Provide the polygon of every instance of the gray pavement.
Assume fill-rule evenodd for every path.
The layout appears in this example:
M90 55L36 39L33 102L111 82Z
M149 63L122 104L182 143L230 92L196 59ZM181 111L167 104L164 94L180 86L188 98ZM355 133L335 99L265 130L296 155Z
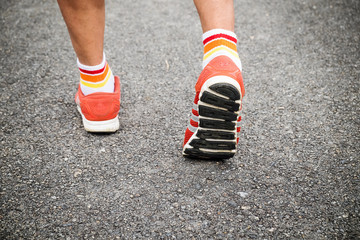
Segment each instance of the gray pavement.
M106 46L107 57L113 71L121 77L122 93L119 132L110 135L90 134L83 130L73 99L78 83L76 60L66 29L55 1L37 0L1 0L0 69L1 106L0 225L0 239L355 239L359 239L359 187L359 142L360 5L358 0L260 0L236 0L236 29L239 39L239 51L243 63L246 92L243 111L242 131L237 155L228 161L216 162L184 159L181 154L183 136L190 115L196 79L201 70L202 49L200 24L192 1L171 0L123 1L107 1Z

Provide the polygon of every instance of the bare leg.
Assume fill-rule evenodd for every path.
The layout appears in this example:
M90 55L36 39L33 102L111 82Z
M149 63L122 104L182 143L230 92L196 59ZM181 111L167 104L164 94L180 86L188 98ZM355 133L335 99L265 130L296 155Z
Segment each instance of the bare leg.
M81 63L89 66L100 64L103 58L103 45L104 39L105 17L105 4L104 0L58 0L58 3L67 26L73 46L78 58Z
M195 5L198 11L198 12L202 26L203 32L206 32L212 29L218 29L216 28L228 30L234 32L234 13L233 0L194 0Z

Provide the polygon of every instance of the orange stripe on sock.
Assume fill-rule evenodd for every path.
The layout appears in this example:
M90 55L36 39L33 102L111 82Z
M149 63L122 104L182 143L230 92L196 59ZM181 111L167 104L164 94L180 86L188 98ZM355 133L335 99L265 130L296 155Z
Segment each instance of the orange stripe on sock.
M205 44L204 50L204 54L205 54L211 50L219 46L225 46L237 52L237 48L235 43L234 45L234 43L224 39L219 39L211 42L206 45Z
M106 77L109 70L109 66L106 62L106 67L103 73L99 75L95 75L95 76L84 74L80 72L80 76L82 80L95 83L98 82L103 81Z
M99 88L105 86L109 79L112 74L111 69L109 72L108 70L108 74L105 79L106 80L101 81L103 82L96 83L92 83L86 82L81 79L80 78L80 83L85 86L93 88Z

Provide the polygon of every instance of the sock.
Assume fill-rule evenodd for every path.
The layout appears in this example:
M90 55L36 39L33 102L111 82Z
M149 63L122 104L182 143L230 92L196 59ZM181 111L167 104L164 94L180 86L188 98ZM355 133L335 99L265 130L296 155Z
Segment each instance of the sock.
M77 62L80 72L80 87L82 92L85 96L92 93L101 92L105 92L114 93L114 77L110 68L106 60L105 54L103 54L103 58L102 62L98 65L94 66L88 66L80 63L77 58Z
M208 31L203 34L204 53L203 62L203 70L208 63L216 57L223 55L227 56L232 59L235 64L237 65L240 70L242 70L241 62L237 52L237 39L236 34L230 31L222 29L215 29Z

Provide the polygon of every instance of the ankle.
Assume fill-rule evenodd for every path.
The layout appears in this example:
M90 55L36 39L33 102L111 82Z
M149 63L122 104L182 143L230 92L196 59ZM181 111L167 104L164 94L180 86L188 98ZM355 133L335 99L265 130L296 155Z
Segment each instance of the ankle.
M114 77L110 68L106 60L105 54L103 54L103 58L100 64L93 66L89 66L81 63L78 58L77 62L80 72L80 86L81 90L85 96L92 93L101 92L107 92L111 93L114 92Z

